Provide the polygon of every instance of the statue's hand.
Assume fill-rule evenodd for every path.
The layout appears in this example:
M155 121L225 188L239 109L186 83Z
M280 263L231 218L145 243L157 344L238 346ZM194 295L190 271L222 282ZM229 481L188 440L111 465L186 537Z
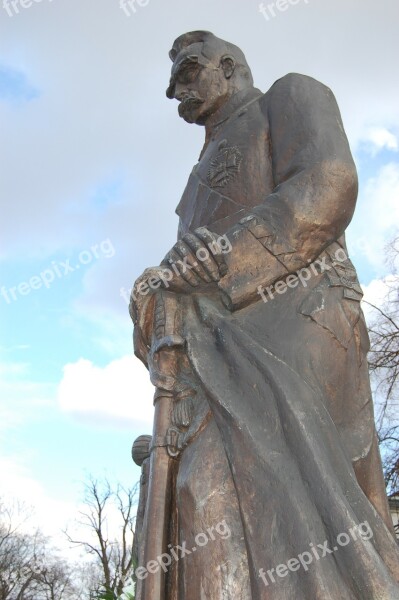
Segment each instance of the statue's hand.
M136 323L140 314L145 311L149 300L154 293L161 289L165 289L177 293L188 293L193 290L192 286L184 279L181 277L179 272L176 273L172 268L161 265L160 266L147 268L139 278L135 281L130 298L130 313L134 323Z
M165 289L177 293L189 293L193 287L186 279L181 276L179 271L175 271L170 265L161 264L160 266L147 268L134 284L132 296L136 298L140 296L148 296L160 289Z
M218 242L219 237L204 227L196 229L194 233L188 233L184 235L182 239L177 242L163 260L161 265L173 271L176 279L182 279L193 288L197 287L203 282L208 283L217 282L227 273L227 267L220 244Z
M220 243L221 237L202 227L195 230L195 232L184 235L182 239L177 242L163 260L160 266L147 268L134 284L131 296L130 311L133 321L136 322L139 315L145 307L151 295L160 289L166 289L172 292L187 294L204 287L208 289L217 288L217 282L228 272L224 254L228 250Z

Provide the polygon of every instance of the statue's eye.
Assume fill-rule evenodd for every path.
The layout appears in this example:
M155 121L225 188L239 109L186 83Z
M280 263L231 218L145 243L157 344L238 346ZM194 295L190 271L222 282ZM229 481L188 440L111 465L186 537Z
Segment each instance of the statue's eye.
M181 70L177 78L180 84L188 84L194 82L196 78L198 75L200 68L198 64L192 64L194 65L189 65L185 67L185 68Z

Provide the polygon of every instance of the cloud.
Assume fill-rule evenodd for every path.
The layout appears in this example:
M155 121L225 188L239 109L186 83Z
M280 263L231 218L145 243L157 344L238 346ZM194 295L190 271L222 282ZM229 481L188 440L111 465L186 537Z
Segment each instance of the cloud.
M87 423L105 422L109 425L130 427L138 423L147 425L152 423L153 410L152 403L154 389L150 382L148 373L139 360L132 356L126 356L111 362L104 367L98 367L89 360L81 358L76 362L65 365L57 396L60 408L74 417Z
M388 283L394 280L394 276L390 275L382 279L373 279L370 283L366 285L362 285L364 296L363 300L371 303L377 306L381 306L387 294L388 290Z
M54 498L47 494L42 484L32 476L32 460L36 452L36 448L19 444L18 429L30 421L35 422L39 415L47 412L48 408L54 405L54 399L55 387L50 384L33 381L31 365L27 362L4 360L0 365L0 448L0 468L1 478L0 495L8 503L12 503L13 499L17 499L33 509L32 516L26 524L27 528L35 528L39 525L45 534L59 538L60 530L74 514L75 509L74 505L63 500ZM1 347L0 351L3 355L16 348Z
M11 504L14 498L24 503L27 508L32 508L32 515L26 523L26 528L35 528L39 526L44 533L57 539L57 545L66 546L66 542L60 535L60 530L76 515L76 507L74 503L66 502L61 499L56 499L47 494L43 486L30 475L29 457L2 455L0 459L1 485L1 496L7 504Z
M87 558L82 549L71 544L62 532L66 530L78 539L90 542L97 543L97 539L91 530L80 522L81 518L81 512L87 512L87 507L81 500L76 502L63 500L62 497L56 498L49 494L40 482L30 475L29 459L14 455L14 456L0 456L1 488L0 497L7 506L12 506L15 500L26 508L20 517L29 517L21 523L20 529L27 532L32 532L39 528L45 535L50 537L54 545L65 559L71 561L86 560ZM110 536L117 538L120 534L120 520L116 505L110 503L106 511L106 526Z
M376 311L368 303L382 309L385 303L388 299L388 297L393 288L398 288L399 280L399 276L392 274L390 274L380 279L373 279L368 285L362 285L364 295L363 300L362 307L366 317L367 322L372 322L370 321L376 317Z
M370 151L373 157L374 156L383 149L386 149L394 151L398 151L398 140L396 136L391 132L387 129L383 127L373 127L367 131L365 136L364 141L370 143Z
M385 260L386 254L386 246L396 235L399 222L399 164L391 162L381 167L376 176L368 179L361 190L357 208L354 219L350 227L349 240L349 247L351 255L355 256L359 253L363 254L379 274L386 272Z

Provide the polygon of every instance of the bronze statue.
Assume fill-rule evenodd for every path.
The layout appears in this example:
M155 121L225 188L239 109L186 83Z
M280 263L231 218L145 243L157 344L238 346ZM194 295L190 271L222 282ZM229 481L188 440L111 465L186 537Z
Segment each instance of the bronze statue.
M179 100L179 115L188 122L205 126L206 141L176 211L180 218L178 240L159 267L150 268L136 281L131 302L135 352L148 368L156 389L154 433L145 460L147 477L138 537L137 599L142 600L390 600L399 599L399 556L387 503L375 429L367 363L368 336L360 304L362 292L345 244L345 230L353 215L357 194L357 175L336 102L329 88L309 77L292 73L278 80L265 95L254 87L250 69L240 49L203 30L180 35L169 54L173 64L167 96Z

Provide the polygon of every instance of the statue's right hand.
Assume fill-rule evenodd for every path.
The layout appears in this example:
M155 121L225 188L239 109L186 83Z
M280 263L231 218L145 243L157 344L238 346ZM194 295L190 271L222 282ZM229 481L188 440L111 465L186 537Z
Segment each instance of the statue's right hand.
M135 282L131 293L129 311L133 322L136 323L141 312L147 304L150 297L160 289L165 289L172 292L185 294L190 293L193 289L191 284L172 269L163 265L160 266L147 268L139 278Z

